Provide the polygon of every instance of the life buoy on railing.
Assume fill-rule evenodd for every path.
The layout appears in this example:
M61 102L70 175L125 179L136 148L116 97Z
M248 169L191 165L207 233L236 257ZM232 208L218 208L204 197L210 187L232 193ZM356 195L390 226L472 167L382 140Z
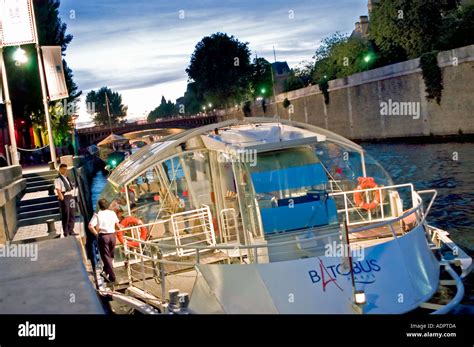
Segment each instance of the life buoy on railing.
M136 226L140 228L140 239L142 240L146 240L148 233L148 231L141 220L135 217L131 216L125 218L119 223L125 228L127 228ZM125 241L124 238L124 232L119 230L116 234L119 241L120 241L123 245ZM127 246L130 247L139 247L139 242L135 241L127 241Z
M354 193L354 200L356 205L361 208L368 211L375 209L381 202L381 197L380 190L364 191L367 189L377 188L378 186L375 181L373 177L358 177L358 187L355 189L359 191ZM375 196L374 199L369 199L368 203L366 198L365 200L365 194L367 193Z

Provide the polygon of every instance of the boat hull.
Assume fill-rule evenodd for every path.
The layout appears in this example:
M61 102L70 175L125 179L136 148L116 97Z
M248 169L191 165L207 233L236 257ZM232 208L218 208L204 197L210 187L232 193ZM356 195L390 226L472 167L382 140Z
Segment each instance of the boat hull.
M273 313L296 314L350 314L363 312L369 314L399 314L413 310L432 297L438 288L440 269L440 264L429 247L423 226L420 225L405 235L364 249L362 256L353 259L353 271L356 290L363 290L366 295L366 304L361 307L355 306L353 297L352 277L347 265L347 259L340 256L324 256L263 264L221 265L197 265L198 275L191 297L190 308L194 313L211 313L258 314Z

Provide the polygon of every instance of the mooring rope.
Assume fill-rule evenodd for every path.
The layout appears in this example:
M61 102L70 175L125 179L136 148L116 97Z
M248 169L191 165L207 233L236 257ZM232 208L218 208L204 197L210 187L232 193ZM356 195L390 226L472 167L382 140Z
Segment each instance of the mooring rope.
M39 150L45 149L46 148L50 146L48 145L42 147L41 148L27 149L26 149L18 147L17 146L17 150L29 152L33 152Z

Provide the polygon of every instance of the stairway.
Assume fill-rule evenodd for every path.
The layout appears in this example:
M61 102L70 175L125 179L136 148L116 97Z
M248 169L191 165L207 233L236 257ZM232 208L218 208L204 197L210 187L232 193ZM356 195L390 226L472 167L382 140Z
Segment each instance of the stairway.
M56 171L42 171L42 172L23 174L23 178L27 180L26 193L22 200L18 202L17 209L18 227L36 225L46 223L47 220L53 219L56 221L61 221L60 209L57 197L54 194L54 180L58 175Z

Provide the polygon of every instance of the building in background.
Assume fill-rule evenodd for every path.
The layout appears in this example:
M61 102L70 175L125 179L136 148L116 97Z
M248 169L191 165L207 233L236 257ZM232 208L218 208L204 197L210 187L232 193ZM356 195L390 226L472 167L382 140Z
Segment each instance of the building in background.
M275 94L279 94L284 92L285 83L288 78L291 71L286 61L282 62L276 62L272 63L272 67L274 75L274 82Z

